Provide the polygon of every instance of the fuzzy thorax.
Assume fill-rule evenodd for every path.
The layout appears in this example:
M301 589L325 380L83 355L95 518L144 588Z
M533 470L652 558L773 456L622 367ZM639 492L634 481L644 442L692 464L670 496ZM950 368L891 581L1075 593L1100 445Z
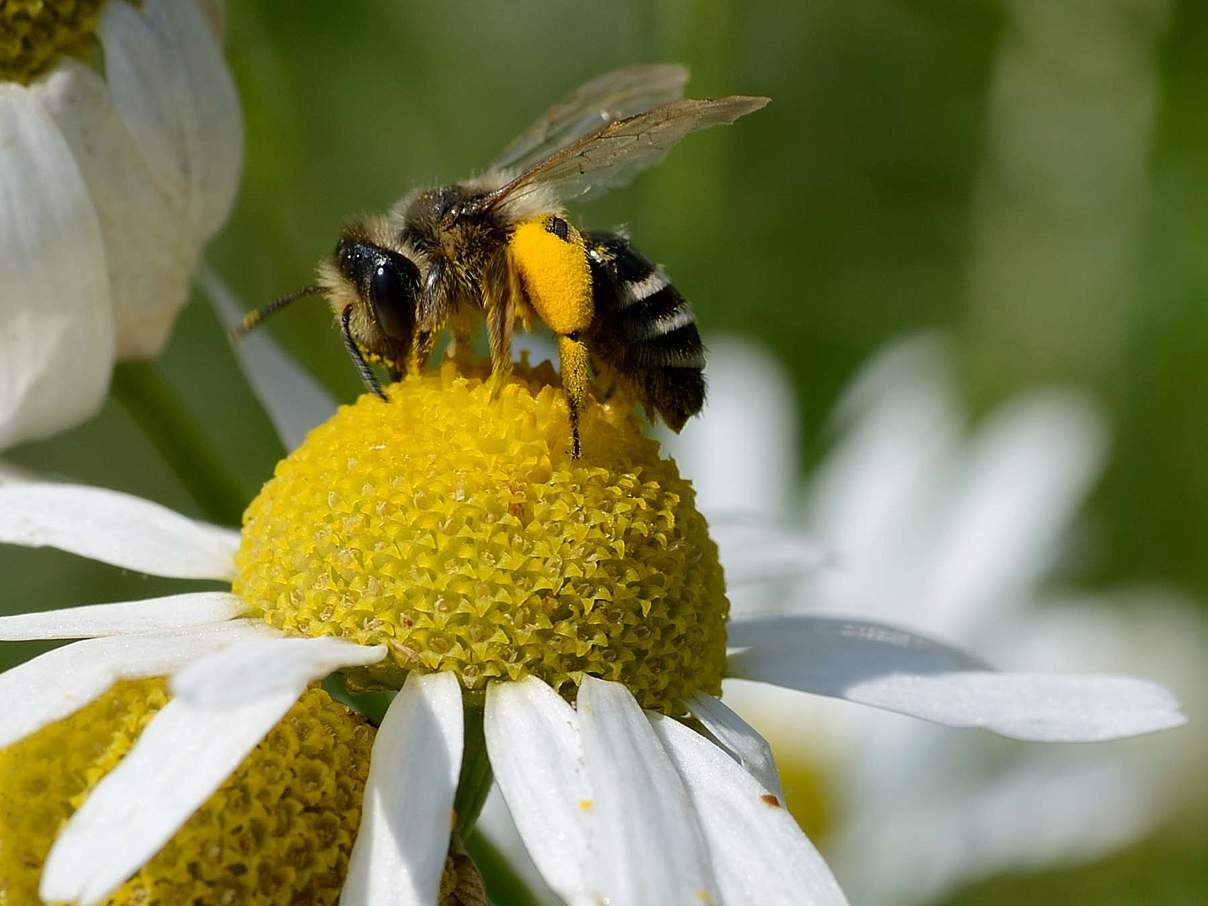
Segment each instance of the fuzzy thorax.
M552 367L520 368L495 399L483 376L465 377L448 364L439 373L410 377L388 388L389 403L366 395L318 428L283 462L245 514L234 590L268 623L294 635L343 637L361 644L387 644L390 658L355 678L368 686L399 688L408 671L454 671L471 694L491 681L537 675L570 697L584 673L625 683L644 706L677 712L681 700L696 691L718 692L724 663L727 605L721 566L690 486L622 407L592 404L583 413L584 456L571 459L566 404Z

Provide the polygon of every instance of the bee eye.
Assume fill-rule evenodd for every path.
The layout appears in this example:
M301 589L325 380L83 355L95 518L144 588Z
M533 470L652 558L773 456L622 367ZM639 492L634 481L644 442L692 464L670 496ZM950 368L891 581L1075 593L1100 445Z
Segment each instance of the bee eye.
M405 340L409 338L414 324L415 310L418 288L418 271L411 262L398 256L381 259L370 276L368 289L376 321L384 333L391 338Z

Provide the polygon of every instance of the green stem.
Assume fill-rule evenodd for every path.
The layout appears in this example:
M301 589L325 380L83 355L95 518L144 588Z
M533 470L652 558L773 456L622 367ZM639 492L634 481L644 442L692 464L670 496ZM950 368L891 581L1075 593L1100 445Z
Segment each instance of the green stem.
M345 674L337 672L330 675L322 681L323 688L331 697L363 715L375 728L380 726L388 708L397 693L391 692L376 692L356 693L348 691Z
M454 806L458 831L464 839L470 834L492 785L493 776L486 747L483 723L483 711L480 707L466 706L464 716L464 743L462 763Z
M195 417L189 412L183 400L151 362L124 362L117 365L113 374L112 392L166 461L194 500L206 518L222 524L239 526L248 497L222 461Z
M495 845L476 830L463 839L464 846L478 869L483 881L490 902L501 906L539 906L538 898Z

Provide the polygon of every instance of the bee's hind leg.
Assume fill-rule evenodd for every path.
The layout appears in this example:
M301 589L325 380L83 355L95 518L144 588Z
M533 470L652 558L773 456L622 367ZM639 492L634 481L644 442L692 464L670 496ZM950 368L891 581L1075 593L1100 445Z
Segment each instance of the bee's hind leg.
M581 457L580 413L587 400L590 384L590 357L587 346L580 340L577 333L558 336L559 369L564 390L567 396L569 418L572 434L572 458L577 459Z

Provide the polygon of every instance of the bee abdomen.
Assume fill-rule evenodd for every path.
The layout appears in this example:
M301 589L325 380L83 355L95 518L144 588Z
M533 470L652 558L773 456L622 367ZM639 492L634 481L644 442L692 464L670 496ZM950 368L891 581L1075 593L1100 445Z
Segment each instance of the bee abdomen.
M598 323L596 352L634 385L645 404L656 411L671 428L678 431L686 420L700 411L704 401L704 349L690 304L676 289L665 272L632 247L624 236L610 233L590 233L586 237L592 269Z

